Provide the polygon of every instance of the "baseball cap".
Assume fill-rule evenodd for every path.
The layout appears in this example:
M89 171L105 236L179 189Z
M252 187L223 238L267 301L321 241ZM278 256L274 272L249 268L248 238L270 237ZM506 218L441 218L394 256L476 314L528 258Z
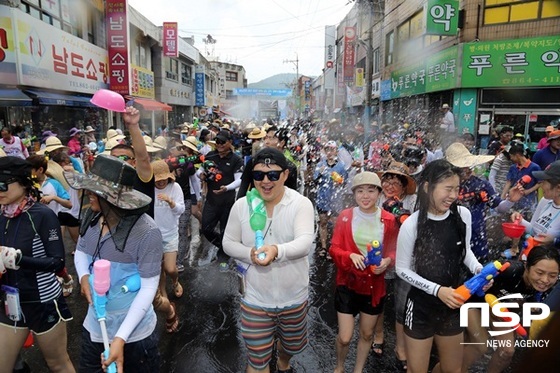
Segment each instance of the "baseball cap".
M225 130L221 130L215 138L225 142L226 141L231 141L232 139L231 134L229 131Z
M533 171L532 174L536 179L541 180L548 180L552 179L556 180L560 180L560 161L556 161L547 166L544 171Z
M0 181L5 181L13 178L24 179L31 177L31 172L32 168L31 164L27 161L18 157L10 156L6 156L4 157L0 157Z
M547 139L548 143L549 142L552 140L560 138L560 130L555 130L550 133L548 138Z
M555 127L554 127L551 125L550 125L545 128L545 132L549 133L555 131Z
M263 164L267 165L274 164L280 166L284 170L288 168L288 162L286 158L282 152L275 148L268 147L261 150L257 153L253 159L253 167L258 164Z
M359 173L354 177L352 184L352 191L354 191L358 186L367 185L373 185L379 188L380 189L382 189L381 185L381 181L379 177L376 173L367 171Z

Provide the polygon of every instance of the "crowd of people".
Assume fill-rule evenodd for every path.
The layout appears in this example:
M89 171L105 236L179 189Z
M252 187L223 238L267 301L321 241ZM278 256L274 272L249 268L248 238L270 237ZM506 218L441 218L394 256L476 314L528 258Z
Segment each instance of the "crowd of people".
M334 301L338 324L333 372L343 372L358 316L358 339L353 372L362 372L368 357L385 355L384 313L389 289L394 293L395 327L394 360L399 371L428 372L434 342L440 357L432 372L466 372L486 351L487 331L482 327L480 310L470 308L468 328L460 324L460 307L467 302L483 302L477 295L467 300L455 290L492 260L511 263L494 281L488 281L483 290L497 296L520 293L525 301L546 302L552 310L558 308L558 277L560 270L560 175L560 129L548 129L544 146L531 158L524 143L514 140L511 128L503 127L484 155L475 155L473 134L457 134L447 106L442 107L441 135L419 126L367 126L343 126L338 120L320 121L308 119L261 125L223 120L197 121L163 131L153 139L141 130L139 110L121 103L124 130L110 129L98 147L93 128L71 128L66 146L52 131L44 131L41 149L31 155L9 128L2 129L5 154L0 154L0 225L4 230L0 243L0 272L5 312L0 312L1 372L12 372L25 339L32 333L51 372L75 372L66 349L66 322L73 319L65 300L77 285L90 306L83 322L81 354L76 371L99 372L115 365L119 372L156 372L160 364L156 326L158 314L165 319L165 331L174 334L179 326L178 302L187 287L180 279L187 252L199 247L201 235L217 249L216 262L222 271L235 271L239 278L240 302L240 334L246 346L247 372L269 372L272 355L277 353L277 372L291 372L290 359L308 346L307 323L309 300L310 255L332 263L336 271ZM489 241L487 229L508 220L523 228L528 236ZM515 349L509 345L494 351L486 371L500 372L509 366ZM71 239L76 274L66 270L63 237L67 231ZM513 331L494 338L515 340ZM466 342L484 342L483 347L462 344Z

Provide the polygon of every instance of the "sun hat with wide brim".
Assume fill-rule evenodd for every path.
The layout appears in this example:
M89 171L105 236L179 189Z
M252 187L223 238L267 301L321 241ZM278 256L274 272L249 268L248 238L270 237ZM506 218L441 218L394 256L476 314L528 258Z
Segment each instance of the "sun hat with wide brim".
M101 154L97 156L91 168L91 171L86 174L82 174L74 172L65 172L64 175L69 185L74 189L85 189L97 195L106 200L109 204L125 210L135 210L147 206L151 201L150 197L140 192L133 189L133 185L136 178L136 170L127 163L113 156Z
M154 153L162 150L162 149L154 147L153 145L153 141L150 136L144 135L146 136L143 136L146 146L146 148L147 152L152 153Z
M113 147L122 143L124 139L120 139L116 137L113 137L106 142L104 150L101 154L108 155L109 155Z
M106 134L106 141L108 141L114 138L118 140L121 140L127 137L125 136L120 134L114 129L109 129Z
M492 161L496 157L493 155L475 155L471 154L467 148L461 143L453 143L446 149L445 154L446 159L456 167L464 168L468 168L472 167Z
M267 132L263 129L261 129L257 127L256 127L248 134L248 138L253 139L261 139L265 137L266 137Z
M153 146L160 149L161 150L167 150L167 142L166 138L162 136L157 136L153 141Z
M171 172L168 164L163 160L158 160L151 163L152 168L155 182L171 179L171 180L175 181L175 177L173 173Z
M95 132L95 130L92 126L88 125L88 127L87 125L84 131L84 133L88 133Z
M405 177L407 181L407 184L405 190L405 194L412 195L416 193L417 185L415 180L409 174L410 172L408 167L404 164L399 162L394 161L389 164L386 170L377 173L380 178L382 179L384 175L389 174L399 175Z
M67 147L63 145L62 144L59 138L54 136L50 136L52 137L47 138L45 142L45 147L42 149L36 152L36 154L40 155L44 155L45 153L49 153L55 150L60 149L67 149Z
M197 147L197 140L195 136L189 136L186 138L187 139L182 141L182 144L197 153L199 152L199 151Z

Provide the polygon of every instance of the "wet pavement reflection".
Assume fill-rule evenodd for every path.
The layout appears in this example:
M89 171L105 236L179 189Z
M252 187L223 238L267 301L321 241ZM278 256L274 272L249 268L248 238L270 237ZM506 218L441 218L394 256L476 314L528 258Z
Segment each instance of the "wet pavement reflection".
M180 327L177 333L167 334L164 328L165 321L163 315L158 315L158 330L160 334L161 372L207 373L212 372L244 372L246 365L245 350L239 330L239 302L237 278L233 271L221 272L217 262L209 262L214 250L206 242L199 253L190 257L189 263L179 278L185 290L183 297L179 299L171 299L177 304L180 317ZM311 269L310 279L309 346L304 352L291 359L295 372L332 372L335 365L335 341L337 330L336 313L334 309L334 266L332 262L312 253L310 257ZM383 357L379 358L370 354L364 372L396 372L394 352L394 314L392 293L390 288L385 313L385 344ZM86 303L79 293L79 286L75 286L73 294L67 298L74 317L73 321L68 324L68 347L71 359L78 367L81 335L81 322L84 318L86 310ZM24 351L24 359L30 366L33 373L49 372L36 346L35 346ZM346 371L351 371L355 357L357 340L357 330L355 330L355 337L351 345L346 364ZM70 273L74 273L73 259L69 254L67 259ZM274 373L275 363L273 359L270 370ZM484 372L481 364L480 368L472 371Z

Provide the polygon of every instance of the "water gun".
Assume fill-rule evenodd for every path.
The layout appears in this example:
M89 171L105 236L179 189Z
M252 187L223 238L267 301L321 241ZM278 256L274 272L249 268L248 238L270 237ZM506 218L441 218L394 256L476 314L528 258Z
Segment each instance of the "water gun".
M381 263L382 257L382 246L380 242L375 240L370 244L369 242L366 246L367 250L367 256L365 257L364 264L369 267L372 273Z
M491 280L510 266L509 262L502 264L498 261L494 261L484 266L480 273L479 273L468 280L461 286L453 291L458 294L466 301L474 294L482 297L484 294L483 287L487 285Z
M331 179L337 184L342 184L344 182L344 178L338 173L335 171L334 170L331 174Z
M249 205L249 210L250 216L249 221L251 229L255 231L255 246L256 250L260 249L264 244L264 237L262 232L266 225L267 217L264 201L255 187L245 194ZM265 252L258 254L258 259L262 260L266 258Z
M395 196L388 198L383 202L382 208L395 216L396 219L401 225L411 214L409 210L403 209L403 205L399 198Z
M485 301L492 307L496 304L498 303L498 301L497 297L492 294L486 294L484 297ZM527 331L518 323L514 328L517 334L521 337L526 338L527 336ZM511 317L502 317L503 321L507 322L511 321ZM507 308L503 307L499 307L502 312L508 312Z
M106 360L109 356L110 347L106 324L106 310L107 298L106 294L110 287L110 261L103 259L101 259L94 262L93 269L93 273L89 277L89 281L95 313L100 324L104 347L104 351L103 353ZM112 373L116 373L117 371L116 363L114 362L107 367L107 372Z
M524 175L518 182L518 184L525 188L532 180L531 176L527 175Z
M217 182L221 180L223 176L221 172L218 168L214 161L206 160L202 162L202 166L207 180Z
M472 191L474 192L464 193L460 193L458 196L458 200L461 202L465 202L469 201L485 203L489 201L488 193L485 191Z
M141 284L141 279L140 275L137 273L126 279L125 283L121 288L121 292L124 293L135 292L139 291Z
M532 236L528 234L527 234L523 236L525 237L524 238L522 246L523 247L522 252L520 258L522 261L526 261L529 254L534 247L539 245L541 243Z
M171 170L176 170L174 169L186 167L190 164L199 164L204 162L204 155L193 155L189 156L185 155L180 155L174 157L170 156L164 160L167 163Z

